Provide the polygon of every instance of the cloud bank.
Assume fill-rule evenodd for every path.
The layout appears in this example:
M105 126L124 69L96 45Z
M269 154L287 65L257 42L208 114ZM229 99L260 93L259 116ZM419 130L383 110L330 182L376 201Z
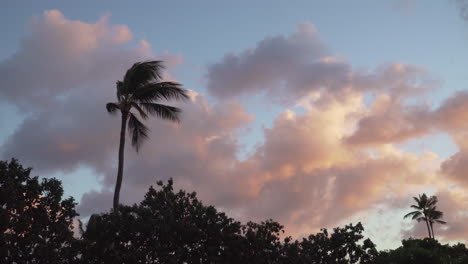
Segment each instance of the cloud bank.
M468 158L467 124L468 108L468 94L461 91L436 106L416 100L439 85L426 68L396 62L384 63L374 69L357 69L349 62L333 53L321 38L317 29L312 24L300 24L292 35L267 37L238 54L228 54L218 62L208 66L205 75L208 93L216 99L209 104L206 95L191 91L191 101L181 106L184 112L180 125L153 119L148 124L151 129L150 139L138 155L128 147L126 155L122 201L128 204L139 201L149 186L157 180L173 177L178 187L197 191L203 200L220 207L243 220L275 219L283 223L290 234L301 235L325 227L330 227L360 216L382 205L397 211L410 206L411 197L427 189L436 189L449 226L436 232L445 240L465 239L468 229L466 222L466 178L463 174ZM82 166L92 168L102 185L102 189L84 193L78 208L82 216L109 209L115 179L119 129L119 119L106 114L104 104L114 98L115 83L134 62L155 58L163 58L170 70L183 62L183 57L167 53L154 55L148 42L134 40L130 29L123 25L112 25L106 16L93 23L69 20L57 10L50 10L32 21L29 30L15 54L0 64L0 102L16 107L28 115L1 148L2 158L16 157L43 173L63 172L64 176ZM259 122L253 113L248 113L242 104L243 96L260 95L271 98L270 103L285 109L275 119L272 126L263 130L264 140L248 157L238 159L240 133L252 122ZM419 155L401 146L409 140L434 135L438 133L450 134L460 151L445 160L429 150ZM404 235L417 234L419 226L411 227ZM290 109L298 106L303 109L299 113Z

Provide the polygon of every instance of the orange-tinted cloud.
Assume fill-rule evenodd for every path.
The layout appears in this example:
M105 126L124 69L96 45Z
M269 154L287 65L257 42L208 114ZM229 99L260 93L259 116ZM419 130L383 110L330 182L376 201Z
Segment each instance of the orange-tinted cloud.
M433 124L431 113L427 106L405 106L399 101L387 95L380 95L374 101L365 115L358 121L356 131L350 136L346 138L346 141L351 144L372 145L390 143L400 143L412 138L416 138L427 134L431 132Z
M138 155L129 148L126 153L125 174L122 196L122 202L131 203L140 200L150 184L154 184L156 180L174 178L176 186L189 190L196 190L203 201L217 206L242 220L273 218L285 224L291 234L302 234L364 215L374 206L383 205L392 208L391 199L414 196L426 188L443 188L439 182L463 183L465 141L463 132L467 113L465 92L458 94L435 109L425 105L411 104L406 99L422 93L434 85L427 71L420 67L397 63L381 65L372 70L357 70L348 62L331 53L311 24L303 24L291 35L265 38L253 47L238 54L230 54L208 68L208 91L218 99L209 102L204 95L191 90L191 102L180 105L184 111L181 124L174 124L152 118L148 123L151 129L150 139ZM184 62L182 57L168 54L154 55L148 42L143 41L131 48L131 32L125 25L113 26L106 17L94 23L67 20L59 11L49 11L32 23L30 34L11 58L0 63L0 86L14 88L0 90L0 100L9 102L24 111L35 111L16 130L5 145L1 146L2 157L16 156L27 164L45 172L72 171L79 166L91 167L101 180L103 190L87 192L80 201L79 209L83 216L110 208L115 175L115 165L119 131L119 119L106 114L104 103L113 100L115 89L113 85L133 62L156 57L164 58L170 67ZM239 95L256 95L262 92L272 97L271 103L285 107L302 106L300 113L285 108L269 128L263 129L264 141L245 158L238 159L239 146L238 135L249 123L259 121L237 100ZM441 174L439 170L440 159L435 153L416 154L403 150L393 144L432 133L451 133L462 153L443 163ZM441 200L451 201L445 208L455 214L447 216L454 225L451 230L465 230L464 222L452 220L465 204L459 199L441 196ZM444 232L447 239L456 237Z

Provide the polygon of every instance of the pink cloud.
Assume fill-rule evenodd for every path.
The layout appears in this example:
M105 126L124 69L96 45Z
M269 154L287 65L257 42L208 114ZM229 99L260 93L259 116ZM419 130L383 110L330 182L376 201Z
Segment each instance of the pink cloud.
M218 99L209 103L204 95L191 90L191 101L180 105L184 111L181 124L174 124L152 118L148 123L151 129L150 139L139 154L127 148L122 201L126 203L137 202L155 180L174 178L177 187L198 191L203 201L217 206L243 220L273 218L287 225L287 230L294 234L302 234L358 216L376 205L389 203L388 197L414 196L417 189L436 185L436 177L456 182L454 177L438 174L438 156L424 154L418 155L398 149L394 144L430 133L443 131L451 133L461 147L464 141L462 134L466 117L465 97L462 92L433 111L429 106L411 105L403 98L421 94L435 85L428 72L422 68L399 63L385 64L372 70L357 70L348 62L335 56L323 42L314 26L304 23L291 35L265 38L253 47L238 54L230 54L208 68L208 91ZM78 207L83 216L110 208L114 182L119 119L106 114L104 104L114 98L114 84L134 61L162 57L170 68L184 63L182 54L175 56L170 53L153 54L147 41L133 42L131 31L124 25L112 25L106 17L92 23L68 20L58 11L46 11L43 16L32 21L29 35L24 38L16 54L0 63L0 86L10 88L0 91L0 99L34 114L25 119L2 148L2 157L14 156L42 172L72 171L81 166L91 167L101 180L103 190L86 192ZM235 99L243 95L255 95L260 93L274 96L272 102L290 106L300 103L304 108L301 114L285 109L275 120L271 127L264 129L264 141L246 159L238 160L237 155L240 148L238 141L239 132L256 119ZM456 175L464 169L458 165L465 163L448 160L442 167L444 173ZM458 200L445 208L458 213L464 205ZM363 100L369 92L376 93L378 98L369 105ZM454 222L452 230L465 230L462 221ZM455 237L445 232L447 238ZM168 78L177 79L167 73Z
M206 76L208 92L221 99L264 92L276 103L280 103L288 105L313 92L319 92L339 98L346 97L350 91L359 92L377 91L391 93L393 97L400 98L409 94L420 93L433 88L439 84L424 68L400 63L392 63L380 65L373 70L355 70L350 63L337 58L324 43L315 27L310 24L303 24L298 26L297 31L288 36L282 36L268 37L256 43L254 47L235 54L227 54L220 62L210 65Z
M370 107L369 111L359 120L357 130L350 136L345 139L349 144L356 144L369 145L387 143L400 143L412 138L416 138L431 133L433 128L433 118L427 106L404 106L398 99L396 100L387 95L380 95L374 101Z

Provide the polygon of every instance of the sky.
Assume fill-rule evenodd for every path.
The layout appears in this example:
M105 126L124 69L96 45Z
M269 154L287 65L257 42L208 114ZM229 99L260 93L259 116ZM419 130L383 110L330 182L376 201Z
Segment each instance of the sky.
M173 178L177 187L196 192L206 204L212 204L241 221L274 219L285 225L286 233L297 238L317 231L359 221L365 225L366 233L381 249L397 247L403 238L425 236L425 226L403 219L414 197L424 192L439 197L439 206L449 224L435 228L435 235L443 242L468 242L468 179L465 173L468 162L468 79L465 71L468 58L468 1L459 0L311 1L139 1L138 6L125 1L4 1L0 10L0 30L3 34L0 55L0 158L6 160L16 157L23 165L33 167L33 174L62 180L66 196L75 196L80 217L86 219L90 214L110 210L115 182L120 118L106 114L105 103L115 100L115 83L134 62L157 59L165 62L164 79L180 82L189 90L190 99L187 103L167 102L182 108L183 114L180 124L154 119L146 121L151 130L150 137L138 154L127 144L121 202L131 204L140 201L149 187L157 181Z

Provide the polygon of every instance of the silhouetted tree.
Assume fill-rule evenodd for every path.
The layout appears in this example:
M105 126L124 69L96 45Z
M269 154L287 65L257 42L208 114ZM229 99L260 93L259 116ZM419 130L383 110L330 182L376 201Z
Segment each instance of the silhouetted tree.
M356 225L349 224L343 228L334 228L332 233L330 234L327 229L322 229L320 233L303 238L301 242L297 241L292 243L290 238L285 240L284 248L287 258L287 263L307 263L328 264L369 263L374 263L378 253L373 242L369 239L364 239L362 232L365 230L360 222Z
M213 206L204 206L196 197L196 193L188 193L184 191L174 192L172 180L168 184L158 183L159 189L150 188L144 199L139 205L127 206L118 206L117 213L107 213L93 216L83 236L86 248L83 252L83 260L87 263L224 263L243 263L240 254L243 244L243 239L241 235L241 224L228 217L223 213L219 213Z
M257 263L261 264L282 263L282 245L280 239L280 234L284 233L283 226L276 222L270 219L270 220L258 224L250 221L246 225L242 227L242 231L244 239L244 245L239 252L243 255L242 257L243 263Z
M121 125L119 149L118 160L118 169L113 204L115 210L119 204L119 198L123 175L124 157L124 151L127 122L129 131L132 136L132 144L138 152L143 140L147 138L149 129L138 119L136 114L130 110L134 109L139 114L141 118L147 119L149 115L154 115L160 118L172 121L179 121L179 115L181 111L179 108L158 103L161 101L174 100L182 100L189 99L186 90L182 88L180 84L173 82L161 82L163 65L161 61L136 62L125 74L123 81L117 81L116 85L117 89L117 102L107 103L106 108L109 113L117 113L119 110L121 114Z
M212 206L206 206L196 197L196 193L188 193L182 190L174 191L172 179L166 185L159 181L156 189L151 187L140 204L131 206L118 206L113 212L93 215L89 220L85 231L80 224L81 237L74 238L72 228L73 220L77 215L73 198L62 200L63 191L60 180L52 179L42 179L40 183L38 177L30 177L30 168L25 169L14 159L9 162L0 161L0 263L146 263L211 263L298 264L342 264L441 263L461 264L468 263L468 251L464 244L442 245L432 238L422 240L410 239L402 241L402 246L394 250L378 252L370 239L365 239L362 233L364 229L361 223L347 225L343 228L337 227L330 234L325 228L318 233L299 240L287 237L282 240L283 226L272 220L259 223L249 222L244 225L218 211ZM436 199L427 216L428 222L439 223L441 216L435 208Z
M424 193L418 197L413 197L413 198L416 202L416 204L410 206L411 208L416 209L416 210L409 213L404 216L404 218L406 218L410 217L414 220L419 221L417 222L424 221L425 221L428 231L429 238L432 238L432 235L431 228L428 215L430 210L433 210L437 202L437 198L434 196L429 197Z
M196 198L196 194L183 191L173 192L173 182L169 180L168 184L158 183L158 190L151 187L140 205L126 206L119 206L116 213L106 213L93 216L83 234L82 261L89 263L251 263L259 264L306 263L372 263L377 254L374 244L368 239L363 240L361 224L349 225L344 228L335 228L333 233L329 234L325 229L317 235L312 235L300 242L294 241L289 237L281 242L283 226L272 220L259 223L249 222L243 225L221 213L211 206L205 206Z
M375 262L377 264L412 264L416 263L433 264L463 264L468 263L468 250L464 244L457 244L452 246L448 245L442 245L437 241L431 238L419 239L413 239L402 240L402 245L396 249L393 250L381 251Z
M44 179L40 182L38 177L30 177L31 168L24 168L13 158L10 162L0 161L0 263L70 263L77 259L77 250L73 236L72 226L73 218L78 215L75 211L75 204L73 198L62 200L63 190L60 181L55 179Z

